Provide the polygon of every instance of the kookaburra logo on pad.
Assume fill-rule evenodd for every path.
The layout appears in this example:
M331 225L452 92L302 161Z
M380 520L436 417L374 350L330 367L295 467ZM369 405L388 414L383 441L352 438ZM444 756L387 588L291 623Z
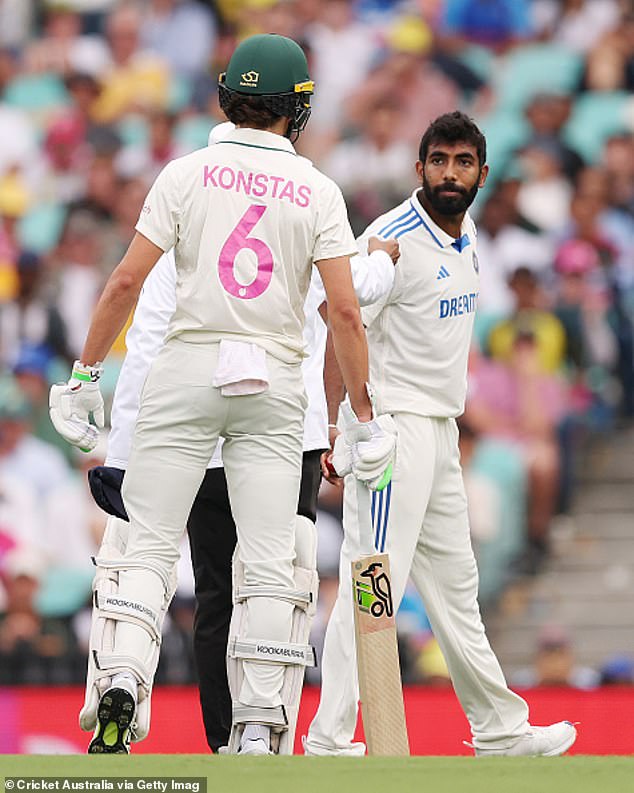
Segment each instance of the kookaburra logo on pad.
M253 70L242 74L241 75L241 80L240 85L247 87L253 87L257 86L259 79L259 73Z
M393 606L390 580L382 569L382 564L373 561L360 575L370 579L369 585L359 580L356 581L356 593L357 603L362 611L368 611L375 617L380 617L384 614L388 617L393 616Z

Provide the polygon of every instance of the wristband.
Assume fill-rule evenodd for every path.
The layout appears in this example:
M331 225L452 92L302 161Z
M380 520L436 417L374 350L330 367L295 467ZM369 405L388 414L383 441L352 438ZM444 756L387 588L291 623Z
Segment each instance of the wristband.
M97 383L103 373L104 369L102 362L98 362L93 366L88 366L79 361L75 361L73 367L71 378L84 382L88 382Z

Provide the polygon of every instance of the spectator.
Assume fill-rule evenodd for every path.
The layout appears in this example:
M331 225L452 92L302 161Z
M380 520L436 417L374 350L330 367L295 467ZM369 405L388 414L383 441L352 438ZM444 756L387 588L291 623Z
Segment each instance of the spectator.
M442 22L442 33L450 39L463 44L476 44L488 47L498 52L502 52L513 46L526 40L532 36L532 30L528 0L446 0Z
M371 107L358 136L344 141L336 145L323 165L324 171L336 181L344 193L353 230L359 235L374 218L381 214L394 204L407 188L411 180L411 164L416 158L415 148L397 137L400 108L393 100L383 99Z
M67 204L80 199L85 192L87 175L90 159L90 151L87 141L87 126L78 114L66 114L55 118L48 128L43 142L44 166L38 188L38 199L43 202Z
M606 175L608 187L607 191L611 205L627 213L631 216L634 215L634 135L625 133L612 136L606 140L602 156L602 166Z
M541 231L555 233L562 231L570 217L570 201L572 194L572 187L563 170L563 152L558 142L550 139L534 139L523 147L518 156L523 178L518 191L517 202L518 211Z
M147 109L166 109L168 99L169 73L165 64L157 55L142 51L140 37L142 18L135 6L123 5L114 10L107 19L107 27L106 32L112 60L112 65L100 75L103 83L103 89L94 106L95 119L103 123L109 123L120 120L126 113Z
M0 481L19 480L34 493L40 508L50 494L67 482L71 472L62 454L54 447L30 434L31 410L27 399L13 378L5 377L0 383Z
M534 0L533 9L533 18L537 30L552 43L580 53L587 53L604 33L615 28L619 22L620 13L618 0Z
M88 138L95 123L95 104L101 92L101 86L95 77L91 74L83 72L73 71L66 76L65 83L66 88L72 103L72 110L67 112L80 120L84 126Z
M87 211L81 210L75 212L68 218L57 253L58 262L56 308L60 315L66 329L68 346L71 357L76 360L81 352L94 306L103 286L104 277L99 268L103 243L98 221Z
M563 383L542 366L536 337L530 328L519 325L503 363L482 360L470 373L470 388L463 419L478 433L486 437L500 438L513 443L523 456L528 482L527 548L517 570L532 575L538 572L548 553L549 532L557 501L560 469L560 455L557 437L557 427L567 411L567 393Z
M564 141L562 132L569 119L573 103L573 97L560 94L539 93L531 99L525 110L525 116L531 127L531 136L529 141L539 146L543 143L557 151L563 172L569 181L573 183L584 162L582 157Z
M630 685L634 684L634 660L630 654L623 653L614 655L607 659L602 665L600 669L600 681L601 685Z
M511 683L518 687L542 687L563 686L586 690L596 688L600 683L600 676L593 668L577 665L571 638L565 628L555 625L547 625L540 631L533 667L519 670L513 677Z
M68 214L70 219L76 211L83 211L89 213L103 228L112 221L115 206L118 200L117 190L118 186L118 178L114 165L115 155L118 150L118 140L111 138L110 133L105 130L99 130L99 136L106 149L103 153L96 152L90 163L87 175L85 192L79 200L68 205Z
M158 174L169 161L183 155L187 152L176 143L173 136L176 120L176 115L165 111L156 111L148 112L149 133L147 142L136 144L132 144L121 149L115 160L115 167L118 174L127 179L141 177L145 182L148 190Z
M621 22L599 39L588 54L585 71L582 82L582 89L590 91L623 91L632 92L634 88L634 9L630 8L629 12L625 13Z
M29 402L32 431L36 437L57 448L69 459L72 452L66 444L60 442L50 420L48 408L48 393L51 382L48 375L56 365L50 348L45 345L34 345L26 343L21 347L13 368L14 377L17 384Z
M582 240L567 240L558 250L555 259L555 270L558 276L556 301L554 311L565 329L567 357L573 372L581 375L595 365L610 371L616 359L616 340L608 322L609 294L606 282L600 269L598 252L590 243Z
M44 5L44 24L42 35L27 46L24 55L24 64L27 72L44 73L52 72L64 77L79 66L90 64L91 69L104 69L108 61L108 52L104 43L99 37L82 35L82 20L78 12L72 8L70 4L53 0L45 0Z
M25 214L29 206L31 198L17 169L13 170L0 177L0 305L17 297L19 288L19 279L17 269L20 247L18 236L18 222Z
M488 339L488 348L495 359L506 362L512 358L515 350L515 343L520 336L529 336L533 338L540 365L543 371L551 373L561 369L565 354L565 330L554 314L543 307L544 298L536 276L528 267L520 267L511 274L509 285L515 300L514 311L510 318L499 323L493 327Z
M0 306L0 362L9 367L13 366L22 349L26 347L45 350L48 355L56 355L66 360L70 360L66 337L66 329L60 313L47 295L42 260L38 255L24 250L19 255L17 263L18 286L15 300Z
M370 31L355 19L352 4L344 0L323 0L319 5L318 18L305 32L311 55L311 74L318 88L312 103L311 130L312 134L336 133L344 117L346 100L360 86L364 84L376 46ZM346 66L342 68L341 53L346 53Z
M165 59L175 74L187 77L194 77L207 69L213 55L216 33L215 20L210 9L193 0L151 0L144 15L141 30L141 43L143 47Z
M551 241L534 227L526 228L518 216L517 209L508 191L500 184L487 199L480 218L478 233L478 256L483 265L480 274L480 294L478 311L497 319L512 312L515 304L514 296L508 282L512 274L519 268L523 266L538 274L544 273L551 266L553 250ZM478 323L483 319L479 316Z
M433 119L445 112L450 112L460 105L460 93L457 83L446 75L434 62L432 56L433 35L431 31L421 20L408 17L395 20L388 30L386 40L387 47L375 63L368 76L351 95L345 107L347 120L359 129L370 114L370 109L383 100L396 103L401 109L399 122L395 130L396 137L417 147L420 141L420 130L425 128ZM423 95L426 101L419 101Z
M6 685L51 684L70 684L80 682L83 676L84 661L79 653L70 620L46 617L42 617L37 610L37 597L44 573L44 566L39 555L32 550L17 549L10 554L5 566L6 605L0 616L0 684Z

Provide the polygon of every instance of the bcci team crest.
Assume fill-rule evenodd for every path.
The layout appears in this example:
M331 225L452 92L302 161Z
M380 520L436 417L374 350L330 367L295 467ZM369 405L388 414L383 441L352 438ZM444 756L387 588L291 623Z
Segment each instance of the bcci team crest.
M249 71L249 72L241 74L241 80L240 85L246 87L257 87L259 79L259 73L253 70Z
M355 597L360 610L369 613L378 619L384 615L390 618L393 614L393 605L390 580L382 569L382 563L374 562L359 575L369 579L368 583L355 579L356 589Z
M479 273L479 263L477 255L475 251L473 253L473 266L476 273Z

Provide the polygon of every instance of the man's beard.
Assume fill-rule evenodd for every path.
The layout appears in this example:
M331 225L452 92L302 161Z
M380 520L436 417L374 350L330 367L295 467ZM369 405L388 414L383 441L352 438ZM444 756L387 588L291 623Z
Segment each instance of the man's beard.
M432 189L423 175L422 187L424 195L427 198L434 210L443 215L452 216L464 213L473 202L477 194L479 187L478 182L468 191L456 185L447 183ZM448 194L440 191L450 188L458 193L456 194Z

